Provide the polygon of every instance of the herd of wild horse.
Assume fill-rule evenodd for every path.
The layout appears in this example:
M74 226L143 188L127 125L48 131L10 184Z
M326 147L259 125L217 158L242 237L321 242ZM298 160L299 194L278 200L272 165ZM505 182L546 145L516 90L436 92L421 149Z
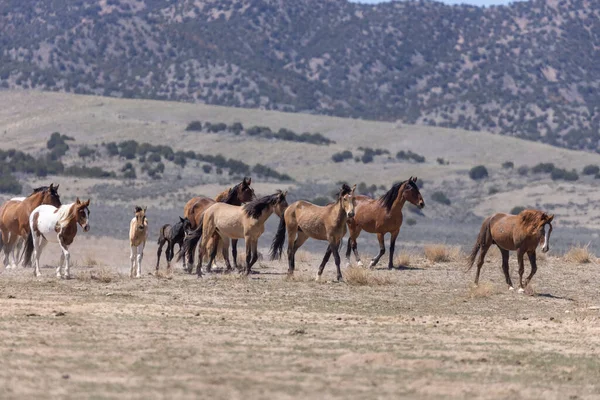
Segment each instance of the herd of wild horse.
M220 248L228 272L233 269L228 255L230 244L232 249L233 267L238 270L237 255L237 241L244 238L246 252L244 273L250 274L252 266L258 259L258 240L265 230L265 222L274 213L281 219L270 249L270 260L280 259L287 236L288 274L294 274L296 251L310 238L328 242L327 248L317 273L318 281L332 253L337 267L337 279L342 280L339 249L345 234L349 231L346 254L349 263L352 251L358 264L362 266L357 246L357 238L363 230L377 235L380 249L369 265L373 269L385 252L384 234L391 233L388 268L393 268L395 242L403 221L402 209L407 201L422 209L425 205L415 177L395 184L384 195L377 199L362 195L355 195L355 188L343 183L335 200L324 207L302 200L289 204L286 200L287 191L280 191L261 197L255 195L250 178L245 177L241 182L211 199L203 196L194 197L185 204L183 217L174 225L162 225L159 234L156 270L158 271L162 250L166 243L167 270L171 269L175 244L179 245L178 261L182 259L184 268L188 273L192 273L196 248L198 261L196 269L198 276L202 276L201 262L207 257L206 271L210 272ZM40 275L39 262L42 250L49 241L57 243L63 252L56 270L57 277L70 278L70 254L68 249L77 234L79 224L86 233L90 228L90 200L82 201L78 198L72 203L62 205L56 184L33 189L31 196L8 199L0 208L1 249L4 253L4 264L7 269L16 267L19 262L26 266L33 264L35 277ZM519 291L523 291L537 270L536 249L541 244L543 252L548 252L553 216L537 210L525 210L517 215L498 213L485 219L475 244L468 259L468 268L472 267L478 255L475 283L477 284L487 251L495 243L502 253L502 269L510 290L514 289L509 272L509 251L516 251L519 265ZM146 208L135 206L135 214L130 223L131 266L130 277L140 277L143 253L149 230ZM528 254L531 271L523 284L524 254Z

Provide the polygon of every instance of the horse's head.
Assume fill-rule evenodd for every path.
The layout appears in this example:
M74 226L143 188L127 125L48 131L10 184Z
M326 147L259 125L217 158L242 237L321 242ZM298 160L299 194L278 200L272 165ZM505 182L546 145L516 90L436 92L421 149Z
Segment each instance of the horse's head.
M351 189L347 184L343 184L340 190L339 199L341 206L346 214L347 218L353 218L355 215L355 210L356 202L354 194L356 187L356 183Z
M186 237L193 231L191 221L187 218L183 218L182 225L184 233L184 234Z
M286 209L288 206L287 199L286 201L287 190L282 192L283 191L278 190L276 194L276 198L275 202L274 209L275 214L282 218Z
M135 207L136 229L136 230L143 231L147 228L148 224L148 219L147 221L146 213L147 207L143 207L137 206Z
M553 228L551 223L554 217L554 214L549 215L545 213L542 213L539 226L540 243L542 246L542 252L545 253L549 251L549 242L551 233Z
M54 186L52 182L49 186L40 191L42 197L41 204L51 205L57 208L61 207L62 204L58 192L59 185ZM34 192L37 192L37 188Z
M84 232L88 232L90 229L90 219L89 217L90 213L89 209L90 199L86 201L82 202L77 197L75 205L75 213L77 220L78 224L83 228Z
M251 186L251 177L244 177L243 181L240 184L236 185L237 191L237 197L242 203L246 203L251 201L256 198L254 190Z
M417 185L416 186L417 177L410 177L408 181L404 185L401 195L408 201L422 210L425 206L425 203Z

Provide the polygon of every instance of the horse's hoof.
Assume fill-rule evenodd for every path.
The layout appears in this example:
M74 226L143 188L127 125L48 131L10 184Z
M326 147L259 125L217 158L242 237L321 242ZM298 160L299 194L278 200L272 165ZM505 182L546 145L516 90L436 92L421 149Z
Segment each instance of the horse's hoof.
M351 267L351 263L349 262L346 263L346 268L350 268Z
M321 275L317 275L315 279L316 282L319 282L321 278Z
M509 286L508 290L510 291L514 291L515 289L513 288L515 287Z
M363 267L363 265L362 261L359 260L357 263L357 266L362 267Z
M523 293L526 291L522 288L519 288L518 291L518 293Z

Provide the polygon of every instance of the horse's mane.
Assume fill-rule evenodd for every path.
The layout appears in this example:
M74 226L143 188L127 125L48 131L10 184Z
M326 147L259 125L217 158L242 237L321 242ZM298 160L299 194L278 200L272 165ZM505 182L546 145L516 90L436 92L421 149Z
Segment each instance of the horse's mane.
M256 199L244 205L243 208L247 216L252 218L257 219L261 216L264 210L269 206L275 205L279 198L282 193L280 189L274 194L265 196L261 198Z
M72 207L74 207L76 203L70 203L61 206L55 211L58 215L58 219L57 224L62 228L66 227L76 216L72 213L71 212Z
M32 194L45 191L49 189L49 186L42 186L33 189Z
M387 211L390 211L395 201L398 196L400 189L404 184L407 184L418 191L418 188L414 182L410 180L399 182L395 184L383 195L378 199L379 203L386 208Z
M136 214L143 211L143 208L139 206L135 206L135 212Z
M524 229L528 232L534 231L536 229L542 224L543 220L542 218L544 214L542 211L536 210L527 209L522 211L518 215L519 219Z
M234 188L231 188L227 189L222 192L215 197L215 201L220 202L225 202L225 198L226 200L230 193L230 191Z

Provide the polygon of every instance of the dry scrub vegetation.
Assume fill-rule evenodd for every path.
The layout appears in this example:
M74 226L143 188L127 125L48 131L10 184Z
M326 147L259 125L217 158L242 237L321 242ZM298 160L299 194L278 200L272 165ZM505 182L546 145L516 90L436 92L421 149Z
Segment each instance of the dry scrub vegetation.
M454 246L449 246L445 244L428 244L423 247L423 251L426 259L432 262L436 263L440 263L454 261L459 261L462 255L460 247Z
M565 253L564 258L567 262L578 264L586 264L594 262L596 258L594 254L590 251L589 246L589 242L587 245L581 246L576 246L572 247L569 251Z

